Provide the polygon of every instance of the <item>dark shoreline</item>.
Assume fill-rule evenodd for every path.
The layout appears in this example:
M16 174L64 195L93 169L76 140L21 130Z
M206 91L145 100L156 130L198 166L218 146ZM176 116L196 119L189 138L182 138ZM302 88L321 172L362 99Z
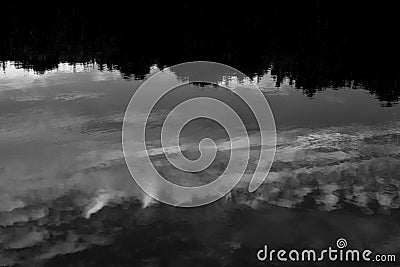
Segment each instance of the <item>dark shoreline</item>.
M399 40L395 36L397 28L395 8L389 5L353 4L336 2L308 1L300 4L295 1L271 1L267 5L253 8L234 5L215 4L211 6L196 4L174 4L168 3L156 5L140 3L131 7L109 1L78 4L37 2L27 3L15 3L4 1L1 5L4 12L0 46L0 61L17 61L22 68L32 69L39 73L55 68L59 62L78 63L96 62L111 69L118 69L127 79L133 74L140 80L148 73L150 66L157 64L161 67L196 60L216 61L232 66L250 76L262 73L271 67L271 73L277 77L277 86L286 78L296 82L296 87L303 90L306 95L313 96L315 92L327 87L336 88L344 87L365 88L385 105L390 106L398 101L400 94Z

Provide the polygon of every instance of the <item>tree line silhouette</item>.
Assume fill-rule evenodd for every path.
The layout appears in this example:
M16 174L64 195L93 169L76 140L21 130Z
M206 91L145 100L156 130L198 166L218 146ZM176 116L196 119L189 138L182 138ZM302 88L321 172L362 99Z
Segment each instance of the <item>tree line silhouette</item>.
M360 2L349 3L337 1L333 2L313 0L309 1L268 1L261 6L244 3L214 3L210 6L203 3L150 3L142 2L129 6L110 0L94 2L31 1L26 3L7 1L1 1L2 19L0 50L0 61L18 61L21 67L32 69L39 73L55 68L59 62L80 63L94 61L111 69L118 69L127 78L133 74L139 79L148 73L150 65L167 66L193 60L203 60L216 61L233 66L250 76L261 73L272 66L272 74L276 76L278 86L285 77L297 82L295 86L311 96L317 91L327 87L337 88L345 86L366 88L385 105L391 105L399 100L400 69L397 62L400 58L398 50L399 42L396 37L397 20L394 7Z

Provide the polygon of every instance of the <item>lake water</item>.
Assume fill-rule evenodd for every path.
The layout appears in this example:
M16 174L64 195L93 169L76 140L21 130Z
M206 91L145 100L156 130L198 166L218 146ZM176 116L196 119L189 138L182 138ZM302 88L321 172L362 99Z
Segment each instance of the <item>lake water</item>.
M400 253L399 195L400 179L400 106L395 104L388 107L362 86L325 88L310 97L286 78L276 87L276 77L268 66L264 72L250 78L258 84L267 99L275 117L278 141L274 162L267 180L255 193L248 193L244 187L238 186L229 196L209 205L193 209L175 208L158 203L143 193L130 176L122 153L121 132L124 113L130 99L138 87L155 72L164 71L154 64L141 79L127 78L120 72L95 63L79 64L58 63L57 68L39 73L27 68L21 68L15 61L2 62L0 84L0 265L25 264L31 260L51 266L102 264L110 265L139 264L150 266L183 265L196 261L209 266L257 265L256 252L265 244L277 248L325 248L334 244L339 237L347 238L350 247L368 248L381 253ZM221 166L214 166L206 173L191 176L177 171L156 154L152 159L163 173L179 182L206 180L220 172ZM193 125L185 134L186 145L192 145L206 135L214 135L221 143L225 137L217 125L203 121ZM218 88L192 85L182 89L186 97L213 94ZM154 112L154 130L161 126L164 109ZM222 152L218 162L225 162L228 156ZM157 143L155 133L146 141Z

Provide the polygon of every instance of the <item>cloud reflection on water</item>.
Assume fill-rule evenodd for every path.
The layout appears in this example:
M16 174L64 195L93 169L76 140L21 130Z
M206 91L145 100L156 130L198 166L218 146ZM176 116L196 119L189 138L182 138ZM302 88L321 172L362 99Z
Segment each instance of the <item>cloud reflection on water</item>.
M23 258L37 249L37 259L52 258L57 255L82 251L92 246L103 245L112 242L113 236L107 236L107 227L86 234L80 227L112 220L107 212L126 213L124 205L133 205L134 215L141 217L145 224L154 217L151 212L158 208L157 204L146 198L131 179L125 165L120 142L122 119L127 102L141 81L132 80L126 81L116 72L109 73L90 68L78 67L76 72L70 67L63 66L58 70L41 75L21 73L10 64L3 76L0 93L1 108L0 150L8 153L0 153L0 218L1 230L0 249L3 262L23 262ZM398 107L383 109L361 90L328 90L311 100L307 99L292 86L285 84L276 90L272 76L268 72L260 80L276 116L279 142L275 161L267 182L254 195L246 194L243 183L229 196L210 208L213 212L217 204L228 209L243 205L262 211L267 204L278 208L279 218L296 218L292 210L307 208L318 211L327 216L325 212L355 207L361 214L387 214L399 208L398 191L400 184L397 178L400 171L398 156L400 149L400 125L397 117ZM158 148L159 141L150 139L149 144L153 162L172 177L183 180L189 177L167 166ZM184 138L187 152L194 153L197 143L195 134L215 130L200 124ZM207 179L223 170L224 165L216 165L211 170L191 179ZM226 138L216 139L219 148L221 163L228 154ZM248 172L254 167L257 152L260 148L256 134L251 140L254 149ZM152 127L157 130L164 117L163 110L152 114ZM391 219L380 218L368 221L379 232L383 231L379 224L387 225ZM351 108L357 102L359 112L343 118L339 110ZM242 229L233 235L242 242L251 235L251 231ZM262 217L267 228L278 227L272 219ZM304 232L311 227L313 220L304 218ZM355 215L349 215L348 220L367 224ZM321 113L331 118L336 114L336 120L321 120ZM387 228L394 232L399 226L392 226ZM335 222L333 228L340 229L339 222ZM353 237L360 240L363 233ZM281 211L279 207L291 209ZM255 228L259 222L252 222Z

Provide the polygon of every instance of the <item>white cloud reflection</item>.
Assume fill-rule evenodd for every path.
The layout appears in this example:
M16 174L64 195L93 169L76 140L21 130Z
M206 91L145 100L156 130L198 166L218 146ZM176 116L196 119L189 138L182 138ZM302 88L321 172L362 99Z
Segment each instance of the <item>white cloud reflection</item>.
M16 89L21 90L38 87L45 87L63 84L70 84L79 82L80 80L77 75L71 76L71 74L87 73L91 74L85 76L85 80L89 78L92 81L104 81L121 79L121 72L114 70L108 70L105 66L100 71L100 67L97 63L89 64L79 64L59 63L57 67L52 70L48 70L41 74L31 70L23 68L17 62L9 61L1 64L0 67L0 91L9 90L14 90Z
M48 242L49 234L38 228L48 219L56 224L66 223L62 217L48 218L50 208L66 211L77 209L81 211L78 215L82 220L89 220L111 203L122 201L127 195L142 199L143 208L151 206L154 202L137 188L126 168L122 152L120 126L128 99L139 82L135 81L120 82L121 78L119 72L103 72L93 66L60 64L58 70L46 72L42 75L21 69L9 62L5 72L0 73L0 157L0 225L4 226L0 232L0 250L4 247L11 248L9 254L0 255L0 264L18 262L18 254L22 249L46 243L37 256L42 259L86 249L88 243L103 244L107 242L107 238L100 240L66 230L62 240ZM374 198L383 209L398 208L400 203L396 193L400 183L391 173L400 173L398 155L400 151L400 123L395 121L372 125L358 123L335 126L281 128L278 132L278 144L274 167L265 183L257 192L246 199L236 196L236 201L255 208L258 200L279 206L293 208L304 200L305 196L317 188L321 193L315 198L322 209L333 210L339 207L338 190L342 190L346 200L368 211L367 202ZM292 112L293 102L287 102L289 97L300 107L301 94L292 94L293 90L288 84L276 89L273 78L268 72L261 77L247 81L250 88L255 81L267 95L284 95L274 111L279 115L289 111L289 116L304 114L304 121L313 119L310 110L313 106L307 102L308 112L305 108ZM158 140L149 140L150 153L154 158L154 164L176 180L195 179L195 175L178 172L159 157L162 153ZM331 109L333 116L344 105L351 104L350 92L345 92L347 101L340 101L342 91L335 93L335 99L315 98L315 102L321 104L327 113L329 103L334 103ZM219 160L226 160L231 144L222 138L215 140L221 154ZM252 165L257 159L257 150L269 147L260 148L256 135L250 135L251 143L254 149L251 155ZM111 80L113 84L85 91L87 82ZM182 149L189 151L197 146L195 135L187 135ZM223 166L216 166L199 178L208 179L219 174ZM153 113L150 119L155 122L154 127L165 118L165 113ZM65 195L68 199L59 207L55 207L56 200ZM128 121L134 124L146 116L139 116ZM29 226L30 221L40 221L37 228ZM237 138L236 143L239 150L243 139ZM252 171L248 171L243 180L248 181ZM192 132L199 134L206 129L199 128ZM143 157L143 151L135 151L137 157ZM5 95L16 89L16 95ZM175 153L175 148L169 148L168 153ZM396 190L388 191L390 185L395 186ZM154 65L151 72L160 71ZM356 176L361 179L342 179ZM91 240L82 244L81 239Z

